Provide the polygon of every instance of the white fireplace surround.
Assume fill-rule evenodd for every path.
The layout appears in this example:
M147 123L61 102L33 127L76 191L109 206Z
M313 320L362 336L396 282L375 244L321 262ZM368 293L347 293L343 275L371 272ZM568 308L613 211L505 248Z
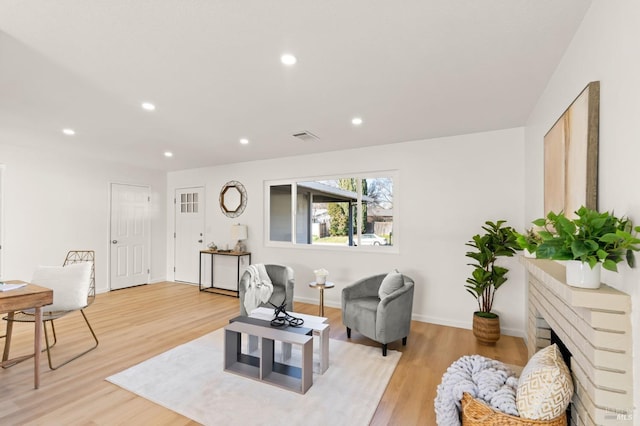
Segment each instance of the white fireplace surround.
M529 358L540 349L549 345L552 328L572 354L570 365L575 387L571 411L571 425L597 425L632 424L633 401L632 339L630 314L631 310L631 300L629 295L604 285L595 290L570 287L565 282L565 267L555 261L520 258L528 272L528 309L527 342Z

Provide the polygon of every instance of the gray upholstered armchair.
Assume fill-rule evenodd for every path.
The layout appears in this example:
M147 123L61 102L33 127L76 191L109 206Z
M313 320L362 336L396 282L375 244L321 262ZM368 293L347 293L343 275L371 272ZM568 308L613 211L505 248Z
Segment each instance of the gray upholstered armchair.
M387 355L387 344L401 338L404 346L410 331L414 288L414 280L397 272L392 278L390 274L381 274L362 279L344 288L342 292L342 315L343 323L347 328L347 337L350 338L352 328L365 336L382 344L383 357ZM390 276L386 281L381 292L381 287L387 276Z
M287 266L272 264L265 264L265 268L273 285L273 292L269 301L275 305L280 306L285 299L286 301L285 307L288 312L293 311L294 283L294 273L293 269ZM241 278L239 285L240 314L244 316L248 316L244 304L244 298L246 291L248 281L250 277L249 273L245 271ZM260 306L273 307L267 303L264 303Z

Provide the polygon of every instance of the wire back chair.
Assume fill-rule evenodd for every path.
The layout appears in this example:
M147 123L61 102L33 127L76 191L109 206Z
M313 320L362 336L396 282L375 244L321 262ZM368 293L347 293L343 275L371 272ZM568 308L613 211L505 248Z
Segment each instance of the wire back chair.
M91 250L74 250L68 252L63 264L63 266L84 262L91 262L89 290L86 305L79 310L94 340L95 344L89 348L54 366L52 361L51 350L57 343L57 336L54 321L70 313L75 312L75 310L63 311L47 311L43 312L43 325L46 348L48 363L51 370L55 370L60 367L76 359L97 348L99 341L84 311L89 306L95 301L95 252ZM3 319L7 321L5 344L3 355L3 361L8 360L10 347L12 330L14 322L34 322L35 318L34 312L26 311L12 313ZM47 324L50 323L52 332L53 342L51 345ZM28 358L30 356L17 358L16 363Z

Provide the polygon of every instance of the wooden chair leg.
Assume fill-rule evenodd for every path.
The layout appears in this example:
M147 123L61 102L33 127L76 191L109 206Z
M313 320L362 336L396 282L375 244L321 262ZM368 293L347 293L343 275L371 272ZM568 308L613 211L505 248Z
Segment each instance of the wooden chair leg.
M7 322L6 329L5 342L2 360L3 362L8 360L12 335L13 324L14 312L9 312L7 316Z
M13 325L14 313L12 312L8 314L7 319L6 335L2 337L6 337L2 360L0 363L1 368L7 368L11 367L35 356L31 354L20 356L9 360L10 346L11 341Z

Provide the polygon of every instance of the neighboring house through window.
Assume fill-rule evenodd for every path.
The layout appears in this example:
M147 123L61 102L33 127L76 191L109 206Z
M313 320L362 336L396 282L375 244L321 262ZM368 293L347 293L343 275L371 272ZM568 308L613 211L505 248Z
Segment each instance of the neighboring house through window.
M317 179L299 179L292 181L276 181L266 182L267 218L268 229L267 242L272 243L286 243L304 245L343 247L365 246L380 247L390 247L396 245L396 239L394 233L394 207L393 203L394 185L394 172L386 172L348 177Z

